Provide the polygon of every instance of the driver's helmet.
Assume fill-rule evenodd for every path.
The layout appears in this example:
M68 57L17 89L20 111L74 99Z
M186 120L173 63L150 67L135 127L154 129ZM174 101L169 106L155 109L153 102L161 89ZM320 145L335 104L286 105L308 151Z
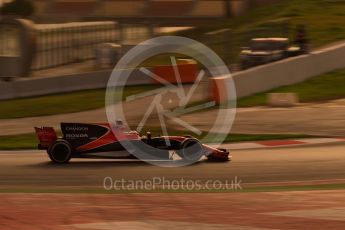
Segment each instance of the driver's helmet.
M126 125L122 122L124 121L118 120L115 122L116 123L112 125L112 129L118 132L124 132L128 131L128 129L127 125Z

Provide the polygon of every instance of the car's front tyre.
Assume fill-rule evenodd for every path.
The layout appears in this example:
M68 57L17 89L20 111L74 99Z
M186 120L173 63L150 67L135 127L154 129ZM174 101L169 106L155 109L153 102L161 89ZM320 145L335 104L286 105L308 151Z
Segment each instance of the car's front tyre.
M184 160L190 162L196 162L201 159L202 156L204 156L204 149L202 145L198 140L193 138L189 138L182 143L180 149L177 151L176 151L179 156Z
M72 152L72 148L69 142L60 139L60 140L55 141L49 148L47 152L48 152L48 155L52 162L59 164L63 164L69 162L69 161L71 158Z

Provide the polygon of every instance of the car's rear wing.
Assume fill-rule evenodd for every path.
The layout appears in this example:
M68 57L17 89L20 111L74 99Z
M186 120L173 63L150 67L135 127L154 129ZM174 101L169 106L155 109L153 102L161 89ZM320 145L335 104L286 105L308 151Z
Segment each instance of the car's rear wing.
M51 144L55 141L57 140L57 135L53 127L35 127L35 131L37 136L39 140L38 148L41 149L48 149Z

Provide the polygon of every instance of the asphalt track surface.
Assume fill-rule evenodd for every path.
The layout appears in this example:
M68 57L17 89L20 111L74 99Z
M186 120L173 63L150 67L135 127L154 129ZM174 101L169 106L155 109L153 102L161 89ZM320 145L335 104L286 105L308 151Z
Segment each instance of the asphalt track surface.
M247 150L237 150L231 151L233 157L231 162L221 163L214 163L202 161L190 166L174 168L164 168L152 165L144 162L136 161L98 160L72 159L70 163L65 165L58 165L50 163L49 159L45 153L41 151L25 152L0 152L0 188L14 187L18 188L33 187L55 188L64 187L73 187L84 188L91 187L102 188L103 184L103 179L108 176L114 179L123 179L127 180L140 179L151 179L155 177L160 177L166 179L194 179L205 181L211 179L216 180L233 180L235 176L244 183L280 182L326 180L345 179L345 144L329 145L302 147L255 149Z

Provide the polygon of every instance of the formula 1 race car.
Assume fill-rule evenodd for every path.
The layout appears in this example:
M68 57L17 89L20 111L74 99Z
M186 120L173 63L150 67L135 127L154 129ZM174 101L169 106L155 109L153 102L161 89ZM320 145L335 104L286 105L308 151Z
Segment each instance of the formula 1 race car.
M63 136L59 139L53 127L34 127L39 140L38 149L47 150L48 155L54 163L66 163L72 158L123 158L138 158L142 160L172 160L174 153L181 160L196 161L205 155L209 160L218 161L229 161L229 152L224 149L214 148L208 145L201 144L199 140L190 136L167 136L151 137L150 133L142 137L135 131L128 131L128 128L119 120L115 125L96 123L89 124L77 123L61 123L61 129Z

